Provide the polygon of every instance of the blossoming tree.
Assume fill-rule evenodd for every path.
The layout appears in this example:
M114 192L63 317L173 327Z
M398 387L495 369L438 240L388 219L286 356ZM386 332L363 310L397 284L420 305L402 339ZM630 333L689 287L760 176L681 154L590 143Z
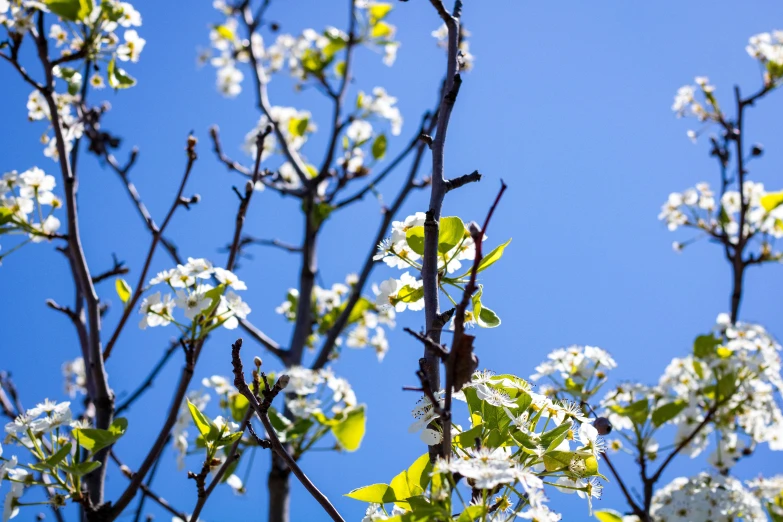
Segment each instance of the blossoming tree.
M357 451L364 436L367 411L339 370L343 347L374 349L380 362L389 348L386 334L400 312L422 312L422 331L406 330L423 352L409 374L418 384L406 388L418 394L411 428L423 441L421 453L401 461L398 476L344 493L367 506L365 521L560 520L556 504L568 493L578 493L590 515L606 480L615 480L622 493L610 501L627 512L604 510L593 513L601 520L781 520L783 477L743 482L729 475L732 465L759 444L782 449L780 346L763 327L739 321L744 269L782 259L773 242L783 234L783 196L747 180L746 153L755 159L763 149L745 144L743 112L777 87L783 75L781 34L754 36L748 51L764 67L763 88L745 99L737 88L735 117L724 115L706 77L678 92L674 109L720 129L710 152L720 161L721 189L717 200L706 184L669 197L661 215L672 231L685 226L720 244L734 271L731 309L710 333L696 338L693 353L671 363L657 385L623 384L596 401L616 362L602 349L588 346L557 349L529 380L504 371L479 370L480 328L499 328L502 319L486 304L501 288L483 288L482 272L502 269L501 258L512 240L490 241L486 233L507 186L503 183L481 224L441 214L445 196L481 180L479 171L447 178L445 168L447 132L465 74L474 66L459 0L450 11L441 0L430 0L442 26L431 33L446 53L443 83L432 86L438 103L422 117L398 156L388 157L389 143L403 133L403 119L394 97L356 72L356 53L378 51L384 64L392 67L399 47L392 19L407 6L378 1L350 0L345 30L330 26L283 35L264 17L271 0L215 1L216 19L209 33L211 48L198 58L216 68L217 91L231 99L248 87L255 93L258 124L246 134L244 162L225 153L217 126L208 131L216 157L244 186L234 190L238 200L224 264L181 254L167 228L178 211L199 203L199 196L186 196L190 175L197 167L199 143L193 134L186 139L184 174L163 220L154 219L130 178L137 152L124 163L113 156L119 140L101 124L109 106L97 100L105 87L120 91L136 86L132 68L143 52L142 16L132 4L115 0L0 0L0 21L6 33L0 51L7 70L30 87L28 119L45 123L43 155L53 160L59 179L38 167L6 172L0 181L0 231L5 239L1 260L30 243L52 243L67 259L76 295L74 307L46 301L73 324L79 357L65 363L66 391L85 398L83 410L73 411L69 402L29 397L38 406L25 410L12 379L0 374L0 407L9 420L0 454L0 486L5 487L4 521L45 503L63 521L65 505L76 504L87 521L115 520L131 511L130 502L139 495L157 503L177 520L196 521L216 487L246 491L239 473L264 472L249 456L262 449L270 454L268 520L289 521L290 480L298 480L333 521L344 518L308 476L306 454L324 439L334 451ZM80 160L87 152L98 156L120 180L151 239L142 264L132 270L119 261L105 273L92 273L82 246L77 197ZM378 192L379 184L399 171L404 183L381 215L375 236L367 239L367 254L340 283L318 285L318 244L331 216ZM275 311L292 324L288 342L277 342L250 321L251 310L241 295L254 291L240 278L238 262L255 243L284 248L299 257L299 277ZM138 319L140 329L167 328L177 336L138 389L122 402L117 401L105 367L127 327ZM135 470L121 462L116 444L133 437L123 413L133 407L172 357L181 357L184 364L153 441ZM302 241L298 246L257 239L244 231L248 208L266 190L299 202ZM296 90L316 89L333 116L326 122L327 147L319 159L307 142L318 128L310 110L274 105L267 88L271 80L289 77ZM151 479L166 445L175 448L183 484L192 486L192 504L175 507L156 494ZM242 330L221 370L197 384L192 380L203 351L217 329ZM675 457L703 452L712 433L717 439L709 462L716 470L658 485L661 474ZM642 495L635 496L612 463L612 452L630 453L638 464ZM424 189L430 201L411 217L397 215L411 195ZM109 499L104 490L110 468L127 478L121 495ZM109 280L123 308L105 322L107 293L97 289ZM258 357L243 360L242 348L254 342L280 370L273 371ZM653 436L668 424L676 427L666 456ZM153 255L160 250L168 255L172 267L153 274ZM397 276L372 278L378 264L403 271ZM443 329L452 331L449 344L442 341ZM419 173L429 159L430 175ZM694 240L674 243L677 251Z

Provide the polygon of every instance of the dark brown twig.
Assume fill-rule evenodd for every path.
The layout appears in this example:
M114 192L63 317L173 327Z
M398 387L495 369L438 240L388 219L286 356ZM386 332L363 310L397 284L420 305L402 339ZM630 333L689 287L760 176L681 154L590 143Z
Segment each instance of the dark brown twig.
M276 395L285 388L288 382L288 376L284 375L279 378L274 388L263 390L264 400L260 403L248 387L245 381L240 352L243 340L239 339L232 345L232 366L235 377L234 384L238 391L248 399L251 408L257 415L267 432L272 449L284 462L314 499L320 504L334 522L344 522L343 518L327 498L312 482L304 473L293 458L286 450L280 441L268 417L268 409ZM265 378L263 380L267 388L269 387Z
M124 310L119 322L106 346L103 356L103 360L108 359L118 338L122 331L130 315L135 309L147 279L147 275L157 246L166 228L170 222L176 210L183 205L183 193L197 157L195 149L197 141L192 135L188 137L186 150L187 156L186 167L175 198L159 229L152 229L153 237L141 272L134 292Z

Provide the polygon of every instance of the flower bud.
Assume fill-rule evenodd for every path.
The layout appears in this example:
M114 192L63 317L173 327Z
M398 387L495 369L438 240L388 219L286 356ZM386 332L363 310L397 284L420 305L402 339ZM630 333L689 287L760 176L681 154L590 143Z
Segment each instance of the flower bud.
M260 368L262 365L262 360L260 357L256 356L254 358L254 363L256 367L256 368Z
M609 434L612 430L612 426L608 419L604 417L598 417L593 424L598 432L598 434L604 436Z
M290 378L287 374L282 374L278 379L276 384L281 390L286 388L289 382Z

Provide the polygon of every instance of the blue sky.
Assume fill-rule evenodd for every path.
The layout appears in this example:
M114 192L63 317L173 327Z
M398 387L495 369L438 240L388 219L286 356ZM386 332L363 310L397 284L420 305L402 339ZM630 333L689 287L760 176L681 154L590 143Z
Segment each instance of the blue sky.
M491 244L514 238L502 261L486 274L484 299L505 321L499 329L479 332L477 344L482 367L527 376L551 349L571 344L592 344L609 350L620 364L612 379L656 382L669 360L689 352L694 337L710 329L717 314L728 310L730 271L718 247L702 242L677 255L670 242L689 237L669 233L656 217L667 195L703 180L717 184L718 172L705 140L694 146L684 134L693 123L676 120L670 108L676 88L706 74L717 87L717 97L728 105L735 82L747 93L759 87L758 67L743 50L749 36L780 27L783 5L769 0L741 6L735 2L574 3L562 8L553 3L466 0L464 16L477 66L466 76L452 120L447 147L446 171L450 177L478 169L486 175L480 184L449 194L443 214L481 220L503 177L510 187L489 231ZM215 90L213 69L196 67L197 48L208 46L208 25L221 20L208 1L183 4L137 1L145 22L139 33L148 41L140 63L127 68L140 84L127 92L101 94L113 105L104 125L124 138L121 158L135 145L142 151L131 176L158 222L170 203L183 170L185 137L191 129L200 140L199 156L188 191L202 194L202 203L176 216L169 231L185 255L225 262L218 250L229 241L237 204L231 186L243 182L223 168L211 153L207 132L210 124L220 125L225 150L241 159L240 142L258 119L250 86L235 100L222 99ZM367 436L359 451L351 454L312 453L301 464L349 520L360 520L365 505L340 496L354 487L389 480L425 450L417 436L406 433L415 396L400 389L413 383L420 347L401 332L402 326L421 327L423 315L401 314L386 360L379 365L371 351L349 352L333 369L350 380L360 400L369 404ZM63 257L49 246L36 244L8 257L0 271L3 293L1 367L12 371L26 405L62 395L60 364L79 355L71 324L43 304L48 297L70 305L73 290ZM354 92L380 85L397 97L407 121L400 139L391 142L391 153L403 147L423 111L432 105L445 62L429 33L440 24L429 2L396 3L391 19L402 43L396 66L387 69L371 51L359 52ZM81 160L79 199L85 250L94 273L110 267L114 252L137 273L150 240L115 175L89 156ZM273 311L294 281L299 261L287 252L259 248L241 270L254 323L285 344L289 325ZM55 164L43 156L38 139L44 127L26 121L27 86L4 64L0 86L5 124L0 127L0 171L38 166L55 173ZM329 220L320 248L321 278L327 286L358 270L379 218L377 202L369 200ZM109 381L120 398L135 388L161 354L174 330L140 331L130 324L108 364ZM133 468L142 459L168 403L181 362L170 363L153 388L129 413L130 429L116 451ZM783 187L783 138L778 125L783 99L775 92L748 115L749 142L764 143L765 157L751 166L751 177L776 190ZM782 337L780 295L783 267L773 266L749 270L741 319L757 321ZM265 192L253 201L245 231L257 236L297 243L301 226L295 202ZM268 14L287 32L345 24L347 1L289 0L273 2ZM266 460L258 459L245 497L235 499L228 489L218 490L201 517L210 522L259 517L266 509ZM286 80L275 80L270 89L271 103L309 109L322 129L305 151L320 158L330 107L317 92L294 93ZM155 489L183 511L191 511L196 499L193 483L177 472L171 452L163 457ZM214 336L201 359L196 377L230 373L230 344L237 334L225 331ZM783 469L783 456L762 450L736 469L744 477ZM323 520L319 506L294 484L293 520ZM565 520L587 520L586 505L569 496L562 505ZM702 471L705 462L678 460L665 478ZM120 309L110 283L98 290L115 305L104 321L110 330L117 321ZM611 483L597 507L625 508L618 490ZM403 215L426 209L426 193L418 192L408 202ZM123 490L125 478L112 472L107 498ZM388 201L392 197L401 174L382 187ZM379 266L372 280L389 278L395 271ZM171 265L163 252L155 258L153 270ZM620 462L624 476L634 471L631 461ZM260 347L247 343L246 353L264 355ZM22 512L20 520L32 520L32 512Z

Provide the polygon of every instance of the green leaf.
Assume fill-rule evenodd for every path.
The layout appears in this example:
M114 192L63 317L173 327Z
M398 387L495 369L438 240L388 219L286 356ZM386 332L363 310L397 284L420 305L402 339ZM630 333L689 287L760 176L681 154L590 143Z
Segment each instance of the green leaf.
M408 284L401 289L397 292L398 299L404 302L409 303L418 301L424 297L424 291L423 286L416 288L411 288Z
M571 421L561 423L561 424L553 429L542 434L540 444L548 449L552 450L565 440L566 437L573 424Z
M416 253L420 255L424 255L424 227L422 226L410 227L406 232L406 241L411 250Z
M371 37L375 39L380 38L384 38L393 35L394 31L392 26L382 21L378 21L375 25L372 26L371 33Z
M474 318L479 326L486 328L493 328L498 326L501 324L501 320L494 311L486 307L482 304L481 299L483 292L483 285L479 285L479 288L472 298Z
M315 227L318 228L330 215L334 209L333 206L325 202L322 202L315 205L312 210L311 218Z
M122 278L116 278L115 283L116 291L122 303L127 303L132 295L132 289L128 283Z
M236 39L236 36L232 29L224 25L216 25L212 27L219 35L219 36L226 40L233 41Z
M78 444L94 454L107 447L115 443L120 437L122 433L113 432L108 430L85 428L77 428L72 431L73 436L77 440Z
M54 454L48 458L42 463L46 468L51 469L55 467L63 461L70 454L72 447L72 443L67 443Z
M283 416L274 408L270 407L268 411L268 415L270 422L277 433L283 432L289 428L292 424L290 420Z
M100 467L101 463L97 461L90 461L88 462L84 462L71 466L60 466L63 470L75 476L80 477L85 475Z
M219 432L217 426L196 407L193 403L186 399L189 410L194 423L201 434L207 442L215 442L219 436Z
M340 37L333 37L326 35L330 42L324 47L322 51L324 55L327 60L331 60L336 53L345 48L347 43L346 40Z
M486 510L486 507L482 505L473 505L468 507L458 516L457 522L471 522L476 520L484 515Z
M112 58L107 67L107 77L110 86L115 89L123 89L132 87L136 84L136 80L132 77L123 69L116 66L116 59Z
M229 398L229 406L233 420L238 422L243 420L249 406L248 400L240 393L236 393Z
M384 133L380 133L375 139L372 145L372 150L371 148L372 155L375 160L380 160L385 156L387 148L387 139Z
M390 486L394 492L395 498L399 501L404 500L412 496L414 496L409 487L407 475L407 471L403 471L392 479ZM404 505L399 507L405 507Z
M444 217L440 219L438 245L438 251L443 254L448 252L460 244L468 233L462 220L458 217Z
M370 16L370 25L376 25L380 21L386 17L393 7L391 4L385 3L374 3L368 7L368 12Z
M364 436L366 424L365 408L363 405L348 410L344 418L339 424L332 426L331 430L333 434L342 448L350 452L358 449Z
M482 258L477 269L477 273L481 272L499 260L502 256L506 247L507 247L513 239L509 239L508 241L498 246ZM456 279L467 277L471 274L472 266L471 268L463 274Z
M411 492L415 494L420 494L425 491L430 481L430 473L432 469L432 465L429 458L429 454L425 453L417 459L407 470L407 474L408 486Z
M640 425L645 423L649 414L649 402L646 398L635 402L624 408L623 414L631 419L635 424Z
M352 491L344 495L344 496L361 501L382 504L393 502L396 500L394 490L388 485L379 483L352 490Z
M309 123L309 118L305 117L300 119L295 118L291 118L288 123L288 127L289 133L294 136L303 137L307 130Z
M108 430L110 433L118 439L125 434L126 430L127 432L128 423L127 419L121 417L113 420L113 421Z
M83 20L89 16L93 8L92 0L43 0L49 10L64 19L73 22Z
M760 204L768 213L783 204L783 191L778 192L768 193L760 197Z
M602 522L622 522L623 518L619 512L612 510L600 510L593 513L596 519Z
M659 427L675 417L688 405L684 400L676 400L676 401L665 404L655 409L652 413L652 421L655 427Z
M344 77L346 69L346 62L344 61L340 61L335 64L334 70L335 68L335 74L340 78Z
M13 221L14 217L14 214L12 210L6 207L0 207L0 226L1 226Z
M219 448L225 446L229 446L242 437L243 433L241 431L223 437L218 440L216 446Z
M711 333L707 335L701 335L696 338L694 342L694 356L698 358L703 358L715 355L717 346L721 343L720 339L715 338Z

